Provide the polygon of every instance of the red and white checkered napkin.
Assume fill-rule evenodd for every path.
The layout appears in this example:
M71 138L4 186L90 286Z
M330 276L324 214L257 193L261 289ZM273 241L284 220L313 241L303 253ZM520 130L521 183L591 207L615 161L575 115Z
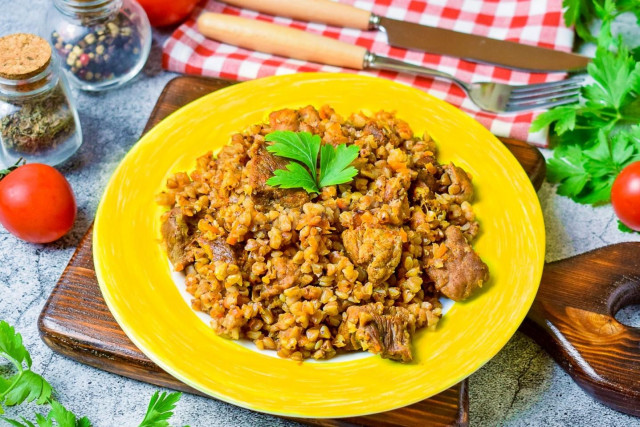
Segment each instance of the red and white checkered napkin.
M263 20L300 29L365 47L375 53L431 67L454 75L464 81L491 81L515 84L537 83L559 80L566 76L561 73L530 73L466 61L456 58L391 47L383 32L331 27L322 24L293 21L287 18L275 17L233 7L212 0L208 0L204 7L195 11L191 18L178 28L164 46L163 67L172 71L238 80L247 80L267 76L311 71L354 72L387 78L413 86L458 106L484 125L494 134L528 141L539 146L547 146L547 131L531 134L528 130L531 122L540 111L517 114L491 114L481 111L468 99L460 88L445 81L381 71L358 71L289 59L239 48L207 39L196 30L196 17L204 10ZM571 52L574 34L572 30L565 27L562 18L562 0L339 0L382 16L494 38Z

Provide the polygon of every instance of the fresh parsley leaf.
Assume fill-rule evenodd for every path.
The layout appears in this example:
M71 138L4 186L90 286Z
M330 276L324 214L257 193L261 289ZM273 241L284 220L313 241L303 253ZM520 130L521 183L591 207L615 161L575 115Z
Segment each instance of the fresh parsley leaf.
M15 427L36 427L33 423L23 417L21 417L21 418L23 422L18 421L14 419L10 419L5 417L0 418Z
M570 145L555 150L553 158L548 160L547 178L550 182L561 183L557 189L558 194L574 198L578 196L582 192L590 178L585 168L580 146Z
M307 132L276 131L266 135L265 140L269 142L277 142L267 147L267 151L271 152L279 156L299 161L309 168L311 176L315 178L317 174L316 170L318 153L320 148L321 140L318 135L313 135Z
M577 116L576 108L571 105L566 106L560 106L547 111L539 115L529 130L532 132L536 132L548 126L553 123L555 124L554 130L559 134L574 130L576 122L576 114Z
M0 376L0 393L4 393L9 387L11 384L11 382L4 378L1 378Z
M43 377L30 370L24 370L13 377L9 380L14 384L12 388L7 391L4 397L6 405L11 406L27 402L31 402L35 400L37 404L43 404L47 402L51 396L52 392L52 387Z
M640 64L635 62L628 50L621 42L617 42L617 52L612 52L607 48L603 47L599 47L593 60L587 67L588 73L596 80L597 85L591 85L587 91L587 98L595 102L602 103L606 102L607 106L613 107L616 111L620 111L622 105L629 102L629 97L634 95L640 92Z
M51 421L55 421L59 427L90 427L90 421L85 417L81 418L83 419L78 420L74 414L58 402L54 400L51 403L51 410L47 416L47 420Z
M36 414L36 420L38 424L38 427L53 427L53 421L45 417L40 414Z
M325 144L321 150L321 157L320 180L319 187L335 185L351 181L358 172L358 170L352 166L348 166L359 156L359 146L355 145L348 146L344 144L334 147L329 144Z
M291 162L286 166L287 170L278 169L274 171L274 176L270 177L266 182L266 184L274 187L278 186L282 188L302 188L311 193L316 193L320 191L315 180L310 175L308 171L301 165L299 163Z
M618 227L619 231L627 233L638 234L640 234L640 232L634 230L630 228L623 223L619 220L618 221Z
M38 427L91 427L90 421L85 417L78 419L76 417L72 412L66 409L63 405L53 399L51 402L51 408L46 417L40 414L35 415ZM16 420L4 418L4 420L17 427L35 427L33 423L23 417L21 417L24 424Z
M171 417L178 401L182 394L178 392L168 394L164 392L160 394L157 390L152 397L145 416L139 427L168 427L169 425L168 421Z
M24 362L30 369L32 362L30 356L22 342L22 336L18 333L16 333L14 328L5 321L0 321L0 357L4 357L13 363L16 369L21 370Z
M321 145L320 137L306 132L298 133L290 131L277 131L267 135L265 139L273 144L266 149L279 156L296 160L301 163L291 162L285 168L274 171L274 176L269 178L266 183L271 186L278 186L282 188L303 188L310 193L318 193L322 187L350 182L358 172L356 168L349 165L357 158L359 153L359 147L355 145L348 146L344 144L335 147L329 144ZM317 170L318 156L320 151L320 174Z
M565 8L564 19L567 27L574 26L576 31L581 38L585 40L594 40L589 28L596 15L594 4L597 1L591 0L563 0L563 5Z

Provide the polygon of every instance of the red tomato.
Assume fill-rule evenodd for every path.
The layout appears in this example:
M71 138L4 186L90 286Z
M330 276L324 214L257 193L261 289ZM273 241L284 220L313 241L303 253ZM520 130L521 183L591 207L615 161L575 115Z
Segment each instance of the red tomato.
M137 0L139 4L143 7L146 12L152 26L161 27L176 24L182 21L192 12L199 0Z
M31 163L19 167L0 180L0 223L11 233L21 239L35 243L47 243L58 239L68 232L73 225L77 211L76 202L71 187L63 175L52 167L44 164Z
M614 182L612 187L611 200L615 212L620 221L633 230L640 231L640 162L634 162L623 169Z

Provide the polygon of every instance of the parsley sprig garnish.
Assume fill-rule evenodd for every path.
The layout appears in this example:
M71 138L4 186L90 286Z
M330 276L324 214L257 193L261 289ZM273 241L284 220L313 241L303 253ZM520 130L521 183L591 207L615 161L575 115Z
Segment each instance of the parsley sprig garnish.
M54 391L51 385L40 375L31 370L32 362L30 355L23 343L21 334L17 333L13 327L4 321L0 321L0 358L9 361L16 373L8 378L0 378L0 415L4 414L3 405L12 406L34 401L39 405L50 404L50 409L46 416L39 413L35 414L36 424L23 417L19 420L0 416L0 419L16 427L87 427L91 427L91 421L86 417L79 418L53 398ZM156 391L151 400L145 417L139 427L167 427L169 419L173 414L176 404L181 397L181 393L160 393Z
M579 203L592 204L607 203L610 199L611 187L615 178L624 167L640 158L640 65L620 39L611 36L610 25L618 10L612 0L605 0L598 8L598 13L603 14L603 23L598 36L598 46L595 57L586 70L595 82L582 88L580 103L556 107L540 115L533 123L530 131L537 131L551 124L554 135L552 141L555 147L553 157L548 160L548 181L561 184L557 187L558 194L567 196ZM640 6L634 2L634 11L640 13ZM619 8L628 4L624 1L617 3ZM574 13L570 7L565 14Z
M296 160L286 165L286 169L279 169L274 171L274 176L268 179L266 183L271 186L283 188L302 188L311 193L319 193L323 187L350 182L359 171L350 164L359 156L359 146L342 144L335 147L330 144L321 145L321 138L317 135L313 135L307 132L276 131L266 135L265 140L274 143L267 147L267 151L284 158ZM320 169L318 174L317 168L319 155Z

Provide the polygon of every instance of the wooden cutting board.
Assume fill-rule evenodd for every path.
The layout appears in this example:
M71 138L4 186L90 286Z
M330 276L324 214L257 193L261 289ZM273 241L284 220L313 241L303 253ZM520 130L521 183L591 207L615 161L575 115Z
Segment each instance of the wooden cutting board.
M634 247L616 245L615 250L598 253L576 263L573 258L545 266L541 289L527 320L524 329L555 357L558 362L588 391L612 406L629 413L640 414L638 385L640 333L617 323L611 316L614 311L634 301L619 293L620 288L632 289L634 283L630 275L634 270L640 278L640 245L627 244ZM52 292L39 318L39 328L43 341L55 351L76 360L104 370L157 385L197 394L202 394L168 375L140 352L126 336L112 316L101 295L94 270L92 251L92 227L84 237ZM303 423L326 426L421 425L439 426L468 424L467 380L431 398L410 406L381 414L354 418L329 420L298 419ZM178 108L206 94L234 83L230 81L183 76L169 82L160 96L145 128L145 132ZM521 141L501 139L524 167L536 190L540 187L545 175L545 161L538 150ZM597 361L610 354L614 367L606 363L604 377L600 371L593 373L589 370L592 355ZM610 302L605 302L599 294L601 278L602 274L612 284L606 288ZM595 354L590 340L593 336L605 338ZM617 361L623 369L635 369L635 374L621 375L615 368ZM608 325L614 325L618 335L601 330L603 320ZM563 310L577 302L579 306L569 318ZM590 275L585 265L598 267ZM631 341L621 344L616 339L626 337ZM640 286L636 286L636 298L640 302ZM580 283L576 285L574 277L579 277ZM629 268L620 270L619 263ZM615 279L624 276L626 281Z

